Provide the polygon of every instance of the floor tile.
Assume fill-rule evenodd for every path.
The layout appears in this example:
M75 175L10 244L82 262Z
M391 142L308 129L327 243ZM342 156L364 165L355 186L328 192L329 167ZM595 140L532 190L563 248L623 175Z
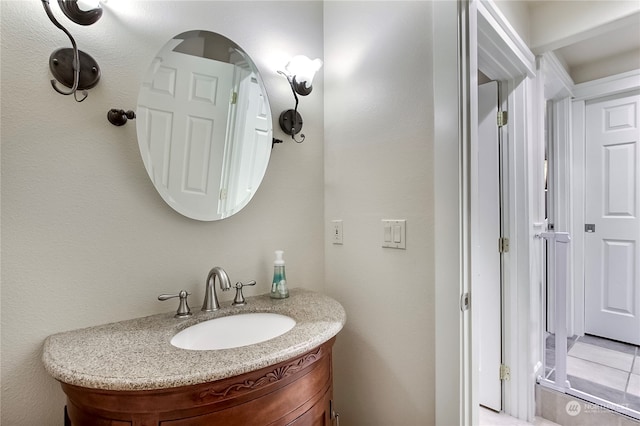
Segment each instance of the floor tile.
M568 353L571 356L621 370L627 372L631 371L634 355L617 351L610 349L585 343L578 341L573 346Z
M567 360L567 374L568 374L597 383L601 384L610 388L623 391L625 390L629 373L593 362L584 360L580 358L569 356Z
M555 367L555 350L546 349L545 352L545 367L549 369L551 369Z
M602 385L602 384L570 375L568 378L571 384L571 388L616 404L623 404L626 402L624 390L618 390Z
M533 425L538 426L560 426L555 423L537 416L532 424L525 421L512 417L504 413L497 413L481 406L479 414L479 426L529 426Z
M568 339L567 375L572 388L585 393L622 406L640 413L640 347L616 341L612 341L595 336L584 335L575 340ZM549 380L553 380L555 375L554 365L555 361L554 340L553 335L548 335L546 339L545 364L545 374ZM588 419L576 418L563 419L560 423L566 426L585 426L592 423L600 426L605 419L593 414ZM629 425L640 425L640 421L622 416L618 420L629 419ZM547 415L546 417L558 421L556 417ZM615 425L623 426L628 424L623 422Z
M640 375L632 374L631 373L629 380L627 391L627 393L640 397Z
M639 413L640 413L640 397L634 395L629 393L626 393L624 399L621 404L622 405L632 410L634 410ZM638 414L638 418L640 422L640 414Z
M555 334L547 334L545 338L545 347L548 349L554 350L555 348ZM569 350L577 340L580 337L574 336L570 336L572 337L567 337L567 349Z
M578 338L579 342L587 343L625 353L634 354L637 347L633 345L622 342L615 341L603 338L596 336L589 335L585 335Z

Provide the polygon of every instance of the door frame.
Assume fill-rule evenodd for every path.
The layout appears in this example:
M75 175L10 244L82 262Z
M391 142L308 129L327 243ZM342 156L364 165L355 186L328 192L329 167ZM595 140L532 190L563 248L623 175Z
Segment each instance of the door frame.
M503 411L511 416L530 421L534 419L535 407L534 385L541 363L542 351L537 336L541 331L539 315L541 297L536 284L539 273L534 266L537 253L534 226L540 215L543 186L542 172L543 154L538 143L539 137L536 112L534 105L538 70L535 57L501 12L492 1L471 1L477 5L477 25L475 29L476 39L470 44L476 43L477 69L471 71L477 74L478 69L490 78L501 83L500 101L504 110L504 102L508 107L508 123L500 131L505 149L502 166L503 184L502 192L503 204L503 234L510 239L510 249L503 257L503 363L511 369L511 379L503 383ZM471 240L478 225L473 206L479 190L471 184ZM476 181L477 159L471 157L471 182ZM477 144L477 132L471 132L471 152ZM530 167L539 163L541 167Z
M538 72L535 57L491 0L463 0L456 2L433 2L434 56L440 59L433 64L434 86L434 148L434 175L438 176L434 186L435 244L438 249L435 254L435 350L436 424L470 425L479 423L477 344L477 333L473 333L473 309L463 309L465 292L472 293L470 249L478 219L471 208L478 193L473 176L477 169L477 158L472 157L477 139L477 111L477 84L478 62L487 76L495 80L506 82L503 86L511 109L507 132L510 149L508 171L505 175L509 181L505 232L511 237L511 248L505 259L505 348L505 362L511 367L511 380L505 383L503 411L512 416L531 421L535 412L535 385L542 358L541 342L542 316L540 288L540 242L535 239L543 212L544 185L543 174L544 148L541 142L544 129L540 128L544 115L536 101L543 89L536 76ZM530 167L530 160L541 166Z
M435 349L435 424L450 425L466 425L477 424L477 408L474 415L473 384L475 379L471 364L471 320L469 310L461 309L461 295L468 291L468 281L465 266L468 256L465 252L465 235L468 231L464 203L466 164L463 160L468 142L466 134L468 119L464 111L469 94L465 84L469 75L465 70L468 48L467 37L470 3L466 1L433 2L433 38L439 42L433 44L434 58L440 58L433 63L433 85L434 107L434 176L438 176L434 183L434 245L439 248L435 252Z
M570 329L574 334L584 335L585 327L584 249L585 245L584 230L585 216L584 205L585 201L584 194L586 177L585 172L585 146L586 142L585 123L586 103L590 100L640 89L640 69L575 85L573 92L574 96L571 107L571 128L572 132L571 141L571 154L562 165L572 177L570 202L565 213L570 219L570 229L573 249L571 258L570 279L570 290L573 295L573 303Z

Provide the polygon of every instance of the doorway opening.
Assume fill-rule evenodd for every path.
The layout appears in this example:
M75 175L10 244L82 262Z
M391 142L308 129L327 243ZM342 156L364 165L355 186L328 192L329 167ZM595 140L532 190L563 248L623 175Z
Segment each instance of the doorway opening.
M564 265L553 253L554 248L548 243L546 250L546 306L544 379L563 392L610 410L640 419L640 282L638 277L640 230L640 174L638 170L640 162L640 93L636 90L613 94L605 93L580 99L549 102L547 110L547 202L549 228L572 232L571 254ZM553 127L560 123L564 103L572 123L572 137L563 139ZM568 270L563 280L555 280L552 272L564 268ZM555 297L559 292L566 294L566 303Z

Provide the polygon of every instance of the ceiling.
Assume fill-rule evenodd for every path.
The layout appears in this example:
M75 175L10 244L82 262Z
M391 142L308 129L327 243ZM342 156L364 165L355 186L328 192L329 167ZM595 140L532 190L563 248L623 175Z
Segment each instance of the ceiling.
M636 25L629 25L614 29L610 31L599 34L586 39L555 50L556 55L561 56L565 61L569 67L573 67L600 60L608 57L615 56L630 51L640 49L640 26L637 22Z
M533 53L540 54L551 50L565 66L575 83L586 81L640 68L640 1L610 3L623 4L624 8L608 14L598 12L613 10L613 6L606 8L607 1L561 1L557 0L533 1L529 0L528 4L530 17L530 29L532 34L538 33L540 40L550 33L560 34L556 40L547 38L540 45L532 47ZM565 31L557 26L566 21ZM592 8L592 13L586 12L587 8Z

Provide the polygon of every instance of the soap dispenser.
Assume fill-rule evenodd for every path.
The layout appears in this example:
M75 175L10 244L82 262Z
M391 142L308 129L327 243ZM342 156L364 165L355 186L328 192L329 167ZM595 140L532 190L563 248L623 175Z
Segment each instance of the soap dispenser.
M285 265L283 258L283 251L278 249L275 253L276 258L274 262L274 272L270 297L276 299L283 299L289 297L289 293L286 282Z

